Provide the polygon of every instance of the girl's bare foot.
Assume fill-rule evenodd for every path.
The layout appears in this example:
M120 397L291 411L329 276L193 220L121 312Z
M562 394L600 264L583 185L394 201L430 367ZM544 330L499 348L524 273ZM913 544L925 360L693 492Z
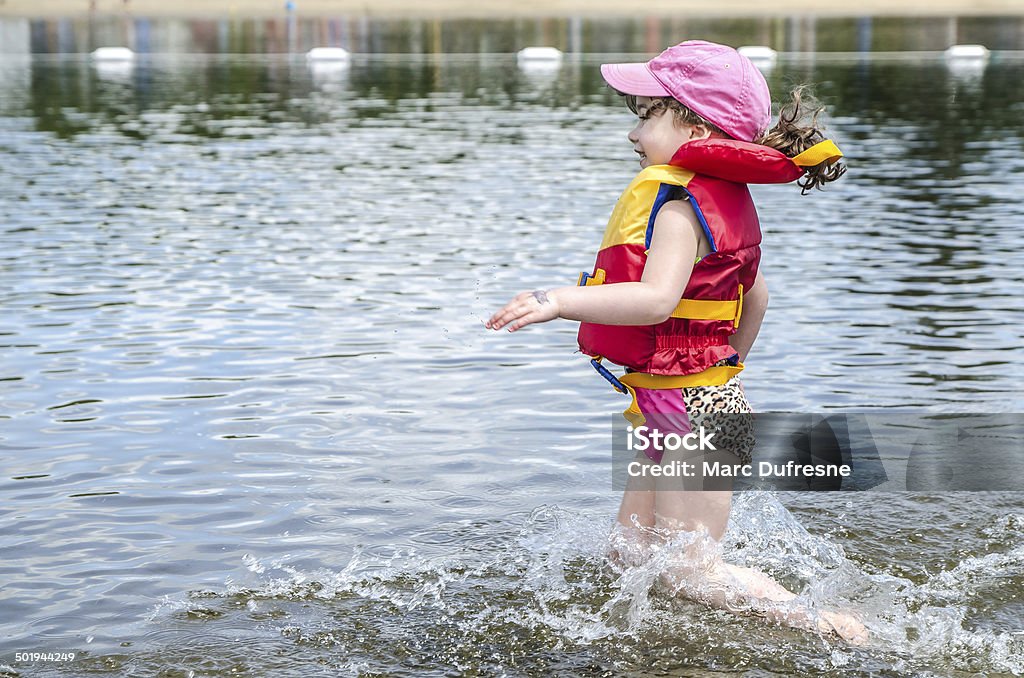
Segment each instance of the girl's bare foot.
M803 605L790 605L798 596L768 575L756 569L729 564L719 557L702 558L698 548L674 562L659 576L662 584L671 591L714 607L740 613L753 613L792 627L837 637L854 646L863 646L870 637L867 628L852 614L840 611L812 610ZM650 554L635 541L606 551L606 562L620 570L646 562Z
M822 610L818 614L818 630L823 633L836 635L852 645L861 646L865 644L869 638L868 630L860 621L851 615L842 612Z

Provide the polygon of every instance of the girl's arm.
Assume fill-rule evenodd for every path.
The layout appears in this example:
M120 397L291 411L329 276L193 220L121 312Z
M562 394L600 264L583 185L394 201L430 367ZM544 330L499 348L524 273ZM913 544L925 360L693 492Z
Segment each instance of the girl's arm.
M767 308L769 296L765 280L759 268L751 289L743 294L743 304L739 327L735 333L729 339L729 343L738 353L741 361L745 361L748 354L758 334Z
M496 330L507 326L511 332L530 324L548 321L558 317L567 319L611 325L647 325L660 323L668 318L677 305L690 277L702 231L690 204L685 201L669 201L658 213L645 267L640 281L588 286L570 286L547 291L522 292L484 324L487 328Z

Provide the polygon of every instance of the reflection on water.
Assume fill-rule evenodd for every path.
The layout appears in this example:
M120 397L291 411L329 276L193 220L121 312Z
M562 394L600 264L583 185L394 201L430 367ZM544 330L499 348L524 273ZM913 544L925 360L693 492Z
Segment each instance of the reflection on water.
M817 638L703 610L648 591L653 571L618 580L601 567L600 555L617 500L611 490L606 413L624 406L576 355L570 322L503 336L483 333L480 320L515 290L571 282L590 264L608 210L636 168L628 144L629 114L600 82L597 57L581 57L552 72L522 72L513 55L362 57L346 68L322 70L292 58L148 57L115 72L75 59L0 60L0 457L3 651L76 648L90 655L82 670L153 675L163 670L323 675L412 672L417 665L486 673L504 666L531 672L770 670L802 675L826 672L1021 672L1024 662L1019 636L1024 578L1022 503L1011 494L930 495L745 497L737 503L728 557L769 570L812 600L847 601L867 617L878 641L868 652L824 645ZM761 410L902 408L1021 411L1021 161L1024 63L997 59L977 73L954 72L938 60L848 63L782 58L769 76L777 96L794 81L817 81L852 169L835 188L806 199L791 187L757 187L772 305L746 377L747 396Z
M0 30L6 38L2 52L29 51L36 54L89 52L100 46L123 45L143 53L224 53L267 54L306 51L317 46L339 46L360 54L406 53L411 54L466 54L511 53L529 45L549 45L572 53L655 53L687 36L736 45L750 44L767 45L784 52L846 52L941 51L951 45L981 43L995 50L1019 50L1024 29L1024 16L1001 17L821 18L796 14L750 18L663 17L613 18L574 17L570 18L467 20L375 19L364 16L307 16L284 11L275 19L183 19L138 17L131 14L85 16L74 19L29 20L0 18Z

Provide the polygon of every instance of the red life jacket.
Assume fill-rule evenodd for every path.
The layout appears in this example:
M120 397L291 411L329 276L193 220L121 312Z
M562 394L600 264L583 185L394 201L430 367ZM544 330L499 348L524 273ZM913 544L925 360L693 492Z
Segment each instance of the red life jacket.
M641 373L656 375L694 375L687 385L721 384L742 368L742 363L726 371L713 365L736 354L727 340L737 329L742 309L742 293L753 285L759 263L761 235L757 216L746 183L787 183L800 177L804 171L794 160L769 147L741 141L711 138L683 144L668 165L649 166L639 173L622 194L609 220L592 274L580 274L581 286L641 280L657 214L665 203L674 199L689 199L712 251L695 264L679 305L666 321L653 325L629 326L582 322L577 336L581 351L593 357L601 357Z

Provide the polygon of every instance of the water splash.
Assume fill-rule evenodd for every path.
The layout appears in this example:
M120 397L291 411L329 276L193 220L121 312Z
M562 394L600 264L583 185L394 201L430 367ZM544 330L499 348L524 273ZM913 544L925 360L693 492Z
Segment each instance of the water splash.
M392 549L385 554L357 549L342 568L307 571L289 564L290 555L267 560L246 556L242 584L229 580L221 591L193 591L185 601L165 601L154 614L220 621L196 612L219 606L272 624L281 636L309 648L363 648L351 661L368 662L389 643L413 643L429 656L453 666L479 670L483 660L465 648L488 646L491 659L500 666L532 652L564 650L602 652L629 646L646 646L663 633L725 656L761 657L770 649L777 663L787 652L824 670L865 668L880 655L902 670L1024 671L1024 637L1007 632L968 628L970 597L993 578L1020 575L1024 561L1024 546L965 559L921 584L892 575L864 572L829 538L808 533L772 494L748 493L735 501L727 538L719 544L700 534L679 534L668 540L640 543L629 530L610 529L606 517L597 518L546 504L533 511L515 534L478 551L428 557L412 547ZM794 592L786 600L754 601L737 595L717 604L738 615L702 606L722 591L701 578L723 560L736 567L766 572ZM784 628L750 615L779 620L802 615L807 628L817 628L823 610L845 609L863 621L871 635L866 648L851 648L834 639ZM725 642L735 623L745 624L741 643ZM1020 538L1012 522L994 528L1001 537ZM670 576L686 557L689 576ZM363 638L372 631L379 641L370 648Z

